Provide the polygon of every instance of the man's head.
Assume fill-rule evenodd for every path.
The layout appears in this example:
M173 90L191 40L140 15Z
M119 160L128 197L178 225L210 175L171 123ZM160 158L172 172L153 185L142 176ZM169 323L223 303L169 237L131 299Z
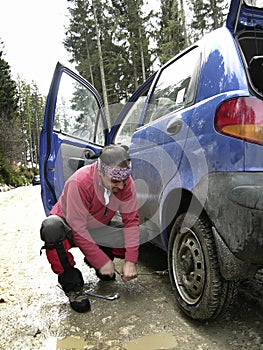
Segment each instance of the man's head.
M126 147L115 145L105 146L98 160L98 169L103 183L105 187L109 189L113 192L117 192L122 189L125 185L127 180L131 173L131 164L129 155L128 151Z

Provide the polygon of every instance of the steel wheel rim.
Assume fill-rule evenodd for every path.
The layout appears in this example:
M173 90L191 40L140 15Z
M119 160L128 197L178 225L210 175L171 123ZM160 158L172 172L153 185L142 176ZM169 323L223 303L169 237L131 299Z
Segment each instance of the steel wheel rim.
M188 304L196 304L202 296L205 283L205 261L201 244L195 233L190 228L183 228L177 235L174 241L172 253L172 272L177 289L182 299Z

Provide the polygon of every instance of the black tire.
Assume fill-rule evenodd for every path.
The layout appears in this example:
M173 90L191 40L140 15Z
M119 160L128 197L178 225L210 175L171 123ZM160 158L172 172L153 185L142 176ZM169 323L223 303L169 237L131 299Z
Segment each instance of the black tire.
M205 321L216 318L223 314L229 307L236 293L236 283L232 281L228 281L224 280L220 272L214 239L211 224L204 212L199 216L190 213L179 215L172 228L169 240L168 255L168 260L169 274L173 290L178 304L180 308L185 314L193 319L201 321Z

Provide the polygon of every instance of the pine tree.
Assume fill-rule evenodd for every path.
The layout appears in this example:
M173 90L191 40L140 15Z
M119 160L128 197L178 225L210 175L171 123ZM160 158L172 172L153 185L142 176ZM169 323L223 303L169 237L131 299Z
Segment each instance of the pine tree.
M36 166L39 162L39 146L40 134L43 123L44 118L45 102L46 99L41 95L35 82L32 82L31 87L31 93L30 97L31 101L31 140L32 144L31 145L31 162L33 166Z
M91 82L91 84L96 86L99 91L101 91L100 87L101 83L99 78L99 70L97 64L98 60L96 60L97 56L97 44L95 32L95 25L92 14L92 3L88 0L67 0L72 4L69 8L70 18L70 22L66 32L66 38L64 41L64 46L71 56L70 62L76 64L76 68L81 75Z
M135 90L148 76L151 72L151 53L149 49L149 39L146 31L147 23L152 13L151 12L147 15L142 12L143 0L137 0L132 1L126 0L112 0L112 10L115 15L116 20L115 35L115 40L125 48L125 57L123 69L127 83L126 90L128 93Z
M194 41L195 41L202 37L206 33L218 28L222 26L224 22L226 13L226 6L224 0L210 0L212 1L204 0L197 1L188 1L189 7L193 13L193 17L191 25L192 33L193 31L192 37Z
M2 49L0 49L0 151L4 156L7 161L12 165L17 163L20 159L21 149L21 138L20 129L17 111L17 107L18 101L16 85L15 81L11 77L11 73L10 66L4 58L4 53Z
M21 141L22 151L21 150L22 157L21 162L26 165L30 164L32 167L37 165L39 160L39 145L40 131L43 123L44 115L44 111L45 99L40 94L38 90L37 86L33 81L31 85L26 82L18 77L17 83L19 100L18 107L18 111L20 122L21 127L22 143Z
M114 0L110 1L100 0L71 0L70 15L70 23L66 34L67 36L64 42L66 48L71 54L72 62L76 62L76 67L80 74L92 83L103 97L104 103L110 105L118 103L123 99L127 100L128 96L150 75L151 60L149 48L149 42L145 28L147 18L142 16L142 0L137 0L132 2L127 0ZM115 115L110 117L113 121L116 117Z
M105 73L105 51L104 46L107 45L108 39L105 34L104 28L106 21L105 15L106 13L106 4L99 0L70 0L71 4L69 8L70 16L70 23L66 34L67 36L64 42L66 49L70 52L72 57L71 62L76 62L76 68L80 74L94 85L103 98L105 107L106 114L109 120L108 105L113 102L108 98L108 88L106 80L107 70ZM113 47L110 43L109 47Z
M185 23L184 8L179 9L178 0L161 0L161 9L160 24L159 35L157 39L158 47L158 56L162 64L184 49L187 45L187 39L185 31ZM182 1L181 4L182 7Z
M31 110L30 91L30 87L26 82L22 80L18 77L18 81L17 84L18 88L19 104L18 110L20 121L21 128L22 132L22 151L21 153L23 158L22 159L22 164L27 164L30 157L32 153L30 148L32 143L31 140L31 133L30 131L31 125L30 121L31 117Z

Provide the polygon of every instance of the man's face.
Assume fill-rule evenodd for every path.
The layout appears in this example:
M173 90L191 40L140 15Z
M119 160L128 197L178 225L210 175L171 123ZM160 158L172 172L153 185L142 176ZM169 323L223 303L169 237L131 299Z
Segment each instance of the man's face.
M102 181L103 185L112 192L115 193L119 192L118 191L123 189L126 184L127 179L118 181L119 180L116 180L112 179L107 176L100 173L100 174Z

